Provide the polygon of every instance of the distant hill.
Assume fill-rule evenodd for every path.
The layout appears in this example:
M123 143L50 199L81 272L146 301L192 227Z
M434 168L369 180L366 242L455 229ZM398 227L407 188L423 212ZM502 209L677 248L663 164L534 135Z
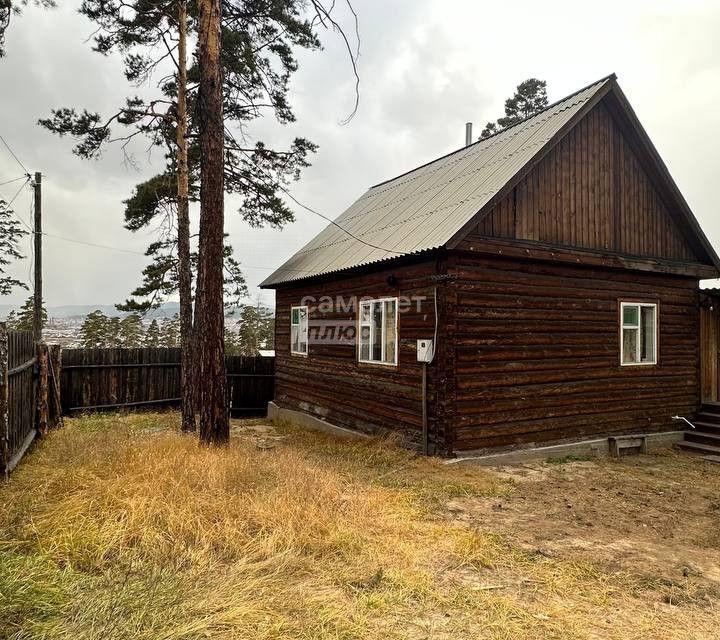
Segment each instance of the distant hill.
M83 318L93 311L98 310L108 316L124 316L128 314L118 311L114 305L102 304L100 305L73 305L51 306L47 307L47 311L50 318ZM175 302L166 302L157 309L152 309L145 314L145 318L157 318L172 317L179 312L179 303ZM20 305L16 305L0 304L0 318L5 319L9 312L14 309L17 311ZM227 309L226 314L230 315L238 309Z

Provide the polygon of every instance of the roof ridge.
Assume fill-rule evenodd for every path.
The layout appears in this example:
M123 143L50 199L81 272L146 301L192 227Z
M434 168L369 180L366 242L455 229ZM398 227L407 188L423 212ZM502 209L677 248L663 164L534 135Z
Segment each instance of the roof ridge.
M443 159L502 134L555 107L594 86L608 81L617 79L617 75L613 72L573 92L538 111L507 127L496 132L485 138L480 139L470 144L432 159L429 161L397 175L393 177L372 185L369 189L373 189L398 179L435 162Z

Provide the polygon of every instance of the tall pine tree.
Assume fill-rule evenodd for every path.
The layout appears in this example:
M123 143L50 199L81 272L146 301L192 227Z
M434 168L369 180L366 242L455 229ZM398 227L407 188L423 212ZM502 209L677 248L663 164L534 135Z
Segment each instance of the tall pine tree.
M500 118L495 122L489 122L481 133L480 139L484 139L533 115L548 106L547 89L547 82L531 78L519 84L514 95L505 101L505 116Z
M283 198L288 183L298 177L316 146L304 138L296 138L287 149L277 149L260 142L249 144L245 135L250 123L270 111L281 124L295 121L288 97L288 81L297 68L294 49L320 49L316 29L325 28L339 32L348 50L356 78L355 64L357 53L333 16L335 2L324 5L318 0L223 0L213 8L213 33L223 49L211 52L221 63L220 107L222 139L213 145L220 159L220 176L213 175L226 191L241 196L240 213L251 224L280 226L293 219L292 212ZM133 96L114 114L104 117L90 111L71 108L56 109L42 124L56 133L77 137L76 154L94 158L108 142L120 142L125 149L131 139L140 134L167 151L167 165L163 172L136 190L135 206L126 208L126 225L137 230L164 218L172 222L167 205L177 206L177 93L178 74L164 75L159 71L158 96L149 100ZM176 25L176 3L148 5L144 0L84 0L81 11L99 26L94 45L101 54L119 50L124 56L128 81L144 84L166 60L177 64ZM209 96L198 90L207 81L201 48L197 64L188 70L189 198L197 198L205 122ZM177 235L167 234L164 242L154 243L148 251L152 281L160 285L155 289L141 288L148 296L127 305L149 305L173 289L173 265ZM216 261L226 250L216 242L216 229L206 224L204 228L211 241L207 248L200 232L199 265L196 296L203 297L207 260ZM201 40L200 15L209 5L189 4L189 31ZM213 301L208 309L215 317L223 312ZM201 322L198 315L205 305L195 304L195 326ZM222 341L213 332L214 349L222 350ZM222 280L222 265L219 278L213 277L213 297L219 296L215 280ZM219 402L220 393L211 395ZM204 156L211 164L218 161ZM186 277L186 268L179 270ZM214 265L212 275L219 271Z

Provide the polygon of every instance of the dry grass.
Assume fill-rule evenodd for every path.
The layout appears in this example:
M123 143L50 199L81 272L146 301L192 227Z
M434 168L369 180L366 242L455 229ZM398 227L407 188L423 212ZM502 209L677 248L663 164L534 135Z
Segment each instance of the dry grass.
M272 449L259 448L252 422L235 431L230 447L220 450L199 447L194 439L175 433L176 414L132 416L92 416L75 419L38 446L0 491L0 638L147 639L213 638L294 639L492 638L695 637L659 597L663 585L648 584L630 571L602 569L588 558L547 557L514 544L509 536L448 516L445 506L450 500L511 498L516 482L476 468L448 467L437 461L418 458L386 441L349 443L283 426L260 439L270 438ZM708 610L689 602L682 615L701 617ZM597 624L610 616L618 619L618 625Z

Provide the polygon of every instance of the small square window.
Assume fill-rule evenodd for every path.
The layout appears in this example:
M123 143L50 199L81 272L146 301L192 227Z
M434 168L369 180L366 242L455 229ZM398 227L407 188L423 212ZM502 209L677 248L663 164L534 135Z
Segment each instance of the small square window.
M621 302L621 365L644 365L657 363L657 303Z
M358 358L362 362L370 362L396 365L397 361L397 298L366 301L360 303L359 342Z

